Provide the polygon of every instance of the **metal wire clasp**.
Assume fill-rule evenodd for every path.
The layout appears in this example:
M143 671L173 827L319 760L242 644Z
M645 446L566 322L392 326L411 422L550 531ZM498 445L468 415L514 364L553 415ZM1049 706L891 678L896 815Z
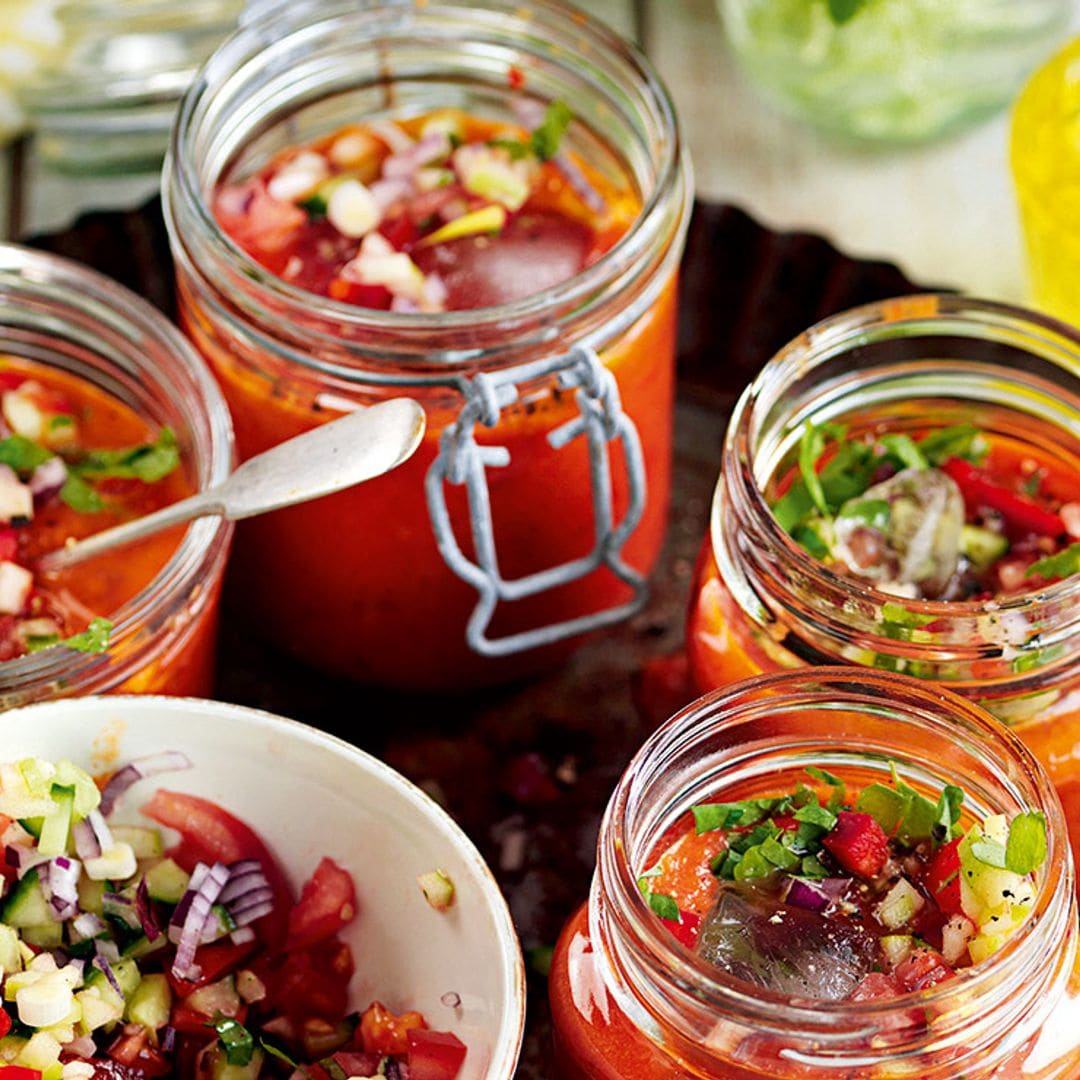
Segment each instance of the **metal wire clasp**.
M480 597L467 625L466 636L470 647L484 656L503 656L538 647L618 622L640 609L648 595L645 577L621 559L621 549L640 521L646 501L646 477L640 440L634 424L622 409L616 381L592 349L578 346L570 352L498 372L480 373L461 387L466 400L456 421L442 432L439 453L428 472L424 486L437 547L450 569L477 590ZM561 388L574 389L579 415L548 434L548 443L557 451L581 435L587 440L596 543L588 555L511 581L502 578L495 544L486 469L504 467L511 461L508 448L477 445L474 435L477 422L493 429L505 407L519 399L519 384L556 374ZM487 631L499 601L519 600L579 580L604 565L633 590L633 597L624 604L500 638L488 638ZM453 532L446 504L445 483L465 485L476 563L466 558ZM620 439L627 471L629 505L620 522L614 522L609 443Z

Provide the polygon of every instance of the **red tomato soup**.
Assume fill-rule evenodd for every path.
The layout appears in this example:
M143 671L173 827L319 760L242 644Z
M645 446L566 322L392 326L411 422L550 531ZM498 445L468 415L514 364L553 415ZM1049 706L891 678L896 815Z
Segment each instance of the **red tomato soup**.
M760 672L841 660L943 682L1016 728L1047 769L1067 805L1080 799L1080 545L1080 343L1069 330L1019 310L926 296L862 309L829 321L779 354L739 404L732 423L688 622L688 651L695 685L702 691ZM858 349L858 364L838 383L836 372Z
M516 636L536 628L556 626L542 644L576 638L584 616L625 607L656 559L663 534L670 473L676 269L689 199L666 101L651 100L660 154L642 170L588 123L591 98L538 101L521 89L521 72L479 92L475 108L437 108L429 87L422 106L372 120L341 105L342 122L305 143L278 133L273 154L238 142L234 167L214 174L198 232L185 231L192 212L184 185L211 168L196 155L193 130L182 135L170 199L184 325L220 380L233 414L241 456L247 457L351 408L397 392L417 397L427 412L428 434L414 457L399 470L353 491L251 522L240 529L236 579L255 623L303 659L339 674L417 689L475 685L531 670L566 653ZM576 28L557 69L587 40L629 81L643 77L599 30L552 4L552 41ZM447 563L447 547L509 583L570 563L566 577L538 590L500 589L487 610L483 586ZM588 393L609 418L594 451L602 486L594 494L585 434L552 444L553 434L589 411ZM579 344L601 357L586 391L535 366ZM437 3L408 11L404 28L375 43L395 57L436 18L477 18L476 12L448 16ZM627 524L618 552L597 541L598 513ZM481 376L505 381L462 419L463 397ZM367 55L366 14L353 12L338 30ZM316 54L341 47L321 22L306 29ZM490 509L470 509L462 481L483 486ZM235 85L207 89L206 108L222 110ZM432 500L443 493L446 518L443 534L435 537ZM639 508L638 460L647 494ZM403 99L420 92L406 79ZM240 329L226 310L244 312ZM289 131L305 131L304 113ZM507 4L511 24L522 15Z
M928 692L910 679L825 668L818 677L796 672L742 683L689 707L648 742L621 780L601 828L598 870L589 904L567 925L556 951L550 987L557 1037L559 1074L573 1078L655 1077L893 1077L898 1059L927 1077L1073 1076L1080 1061L1080 1036L1062 1036L1080 1006L1073 882L1063 817L1051 786L1022 745L986 714L957 698ZM955 740L959 729L969 741L947 776L933 758ZM1023 776L1024 796L1005 788Z
M209 422L205 408L225 409L208 376L174 329L124 291L85 270L45 257L6 248L0 254L0 280L32 313L41 307L50 318L24 332L41 338L20 343L34 359L0 353L0 693L7 705L77 690L118 690L207 695L212 687L214 627L228 530L215 522L193 550L194 531L177 528L57 572L41 572L36 563L41 555L189 496L213 472L226 474L232 448L227 416ZM139 358L128 361L113 339L93 337L96 327L78 307L82 300L131 305L129 313L116 316L138 344ZM82 355L69 357L67 333L82 335ZM133 375L142 380L136 392L114 391ZM43 299L42 282L52 290Z

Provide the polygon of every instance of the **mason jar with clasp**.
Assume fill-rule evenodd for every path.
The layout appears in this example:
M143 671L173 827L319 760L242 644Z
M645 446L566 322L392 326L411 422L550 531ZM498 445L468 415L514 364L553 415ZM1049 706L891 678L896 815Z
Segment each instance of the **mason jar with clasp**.
M417 397L427 411L427 436L413 459L391 474L345 493L246 523L238 533L235 583L254 625L287 650L332 673L392 685L432 689L485 684L528 672L562 657L587 632L620 620L639 607L664 533L670 470L677 271L692 202L692 186L671 103L646 59L612 32L560 0L376 4L337 1L264 10L211 59L182 105L164 181L166 215L177 265L181 321L217 375L232 411L242 458L346 411L396 394ZM213 194L225 178L250 174L291 146L306 145L350 123L380 124L455 107L468 115L512 123L522 100L539 107L559 99L573 108L566 152L637 201L633 222L604 254L568 280L511 302L437 314L373 310L304 291L255 262L228 238L213 214Z

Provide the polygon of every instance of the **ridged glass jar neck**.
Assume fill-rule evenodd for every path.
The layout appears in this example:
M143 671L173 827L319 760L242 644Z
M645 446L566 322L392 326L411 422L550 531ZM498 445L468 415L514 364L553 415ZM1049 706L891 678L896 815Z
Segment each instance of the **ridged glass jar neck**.
M472 0L384 3L322 0L277 7L230 39L206 65L182 105L164 178L166 216L182 274L188 274L204 303L244 342L302 366L345 377L373 364L496 367L581 341L599 348L627 328L648 308L677 265L691 207L692 189L671 103L647 60L612 32L559 0ZM425 316L374 311L315 296L267 272L222 234L209 210L213 191L224 176L253 171L280 150L334 131L347 123L417 115L453 106L487 117L513 119L513 96L569 102L577 119L568 136L570 149L633 186L642 198L642 212L627 234L597 262L563 284L511 304ZM522 90L511 90L514 72L525 83Z
M35 361L86 380L155 425L173 429L193 485L199 491L224 481L233 464L233 435L228 410L216 384L188 342L158 311L111 280L73 263L12 245L0 245L0 354ZM232 525L214 516L193 522L170 560L141 592L110 616L113 624L108 655L93 655L52 648L0 664L0 709L64 694L97 692L113 688L141 669L148 655L160 649L160 635L171 632L172 619L211 576L211 569L224 558Z
M1065 991L1077 947L1074 879L1063 814L1046 778L1021 743L972 704L901 677L846 667L763 676L698 700L660 729L635 757L617 786L602 822L590 909L590 930L606 984L627 1016L696 1075L724 1077L734 1061L752 1074L755 1049L784 1047L761 1074L780 1077L878 1075L873 1069L900 1060L917 1076L953 1080L977 1064L980 1077L1015 1053L1038 1032ZM727 794L736 799L793 787L808 765L888 783L891 762L903 778L933 797L949 782L965 789L965 805L976 817L1039 810L1046 815L1050 848L1039 877L1035 907L1028 920L990 960L929 991L892 1000L856 1003L795 999L735 980L678 945L649 909L636 884L692 805ZM930 1026L909 1022L912 1007L934 1015Z
M740 399L729 426L711 523L712 546L721 574L739 604L787 653L813 663L848 661L960 684L992 682L1014 694L1080 673L1080 576L1004 599L976 602L911 600L875 590L870 583L839 574L812 557L779 527L762 492L773 476L793 462L804 427L858 414L897 431L964 423L1030 447L1034 457L1051 459L1080 476L1080 336L1063 324L1014 308L957 297L926 295L869 305L824 321L797 338L770 361Z

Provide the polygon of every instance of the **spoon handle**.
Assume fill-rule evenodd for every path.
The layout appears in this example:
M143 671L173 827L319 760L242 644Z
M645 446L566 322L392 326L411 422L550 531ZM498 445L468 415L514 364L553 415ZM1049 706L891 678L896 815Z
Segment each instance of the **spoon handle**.
M225 510L217 489L199 493L128 522L115 526L65 547L46 553L37 560L36 567L43 572L53 572L94 557L115 547L135 542L171 526L185 523L195 518L210 514L221 514Z

